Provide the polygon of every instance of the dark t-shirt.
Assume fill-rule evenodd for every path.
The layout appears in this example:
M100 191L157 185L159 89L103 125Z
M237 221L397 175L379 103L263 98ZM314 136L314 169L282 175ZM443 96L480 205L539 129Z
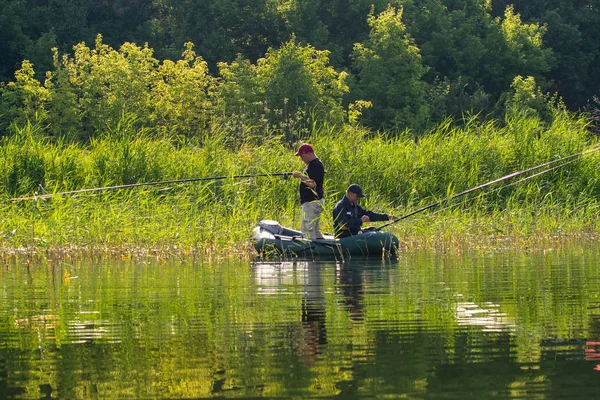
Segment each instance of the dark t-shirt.
M304 172L306 176L315 181L316 185L316 189L309 188L308 186L301 182L299 187L300 199L301 204L312 201L322 199L324 195L324 191L323 186L325 170L323 165L319 159L317 158L308 163Z

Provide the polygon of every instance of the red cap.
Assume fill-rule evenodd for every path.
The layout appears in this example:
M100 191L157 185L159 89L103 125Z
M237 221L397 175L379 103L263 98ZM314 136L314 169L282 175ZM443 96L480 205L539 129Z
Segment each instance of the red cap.
M302 144L298 149L296 153L294 154L297 156L299 156L306 153L314 153L314 150L312 146L308 144Z

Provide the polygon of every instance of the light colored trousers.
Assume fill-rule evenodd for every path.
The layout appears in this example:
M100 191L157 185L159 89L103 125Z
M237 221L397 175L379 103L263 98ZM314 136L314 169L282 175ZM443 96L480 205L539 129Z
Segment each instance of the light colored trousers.
M323 210L323 206L325 202L325 198L318 200L310 202L306 202L302 204L302 215L301 230L304 236L310 239L319 239L323 238L320 228L320 217Z

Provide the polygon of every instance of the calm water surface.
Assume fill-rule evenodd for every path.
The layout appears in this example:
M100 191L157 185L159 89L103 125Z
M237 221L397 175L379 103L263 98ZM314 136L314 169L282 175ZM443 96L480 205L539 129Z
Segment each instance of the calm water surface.
M429 253L402 255L398 261L308 262L225 262L133 260L92 260L52 262L30 265L24 260L7 260L0 269L0 398L358 398L460 399L505 398L600 398L600 253L595 249L573 249L531 254L500 253L451 256Z

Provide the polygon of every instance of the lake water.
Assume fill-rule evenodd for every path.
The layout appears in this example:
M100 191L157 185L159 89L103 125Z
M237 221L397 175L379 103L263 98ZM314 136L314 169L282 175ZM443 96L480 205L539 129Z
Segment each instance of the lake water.
M30 263L25 260L3 259L0 271L0 398L337 398L480 399L484 398L581 399L600 398L600 253L595 249L575 249L523 254L511 253L444 255L426 252L400 256L398 261L308 262L210 262L195 260L71 260Z

